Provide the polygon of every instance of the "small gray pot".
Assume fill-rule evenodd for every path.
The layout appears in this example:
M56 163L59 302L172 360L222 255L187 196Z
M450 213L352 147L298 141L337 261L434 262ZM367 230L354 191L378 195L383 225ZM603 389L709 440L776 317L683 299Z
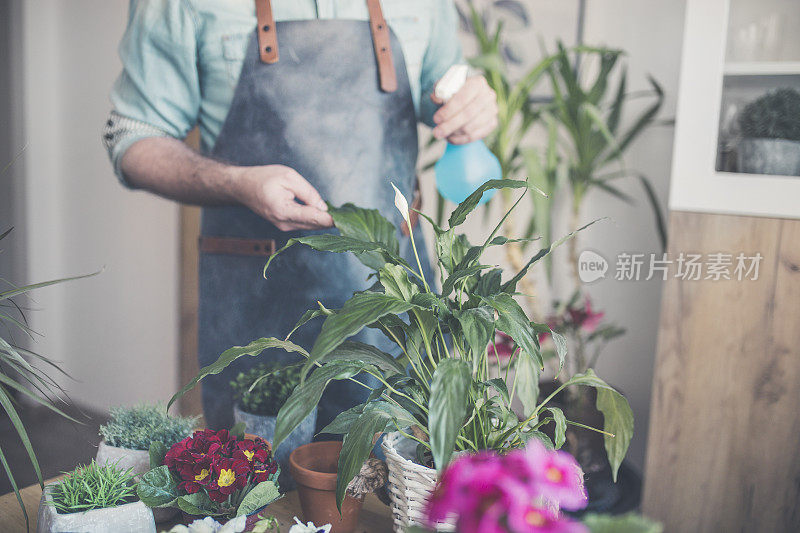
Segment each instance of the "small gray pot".
M114 531L133 533L156 533L156 527L152 512L144 503L138 501L112 508L102 509L66 514L59 513L53 505L51 494L52 485L47 485L42 495L38 512L37 533L61 533L65 532L88 533L106 533Z
M95 460L98 465L103 466L110 464L115 464L124 470L131 468L134 475L142 475L150 470L150 462L149 451L124 448L108 445L104 440L100 442ZM168 507L164 508L156 508L152 509L155 521L159 523L171 520L178 512L177 508Z
M296 484L289 474L289 455L296 448L312 441L316 424L317 412L316 405L313 410L281 444L277 450L273 450L274 456L280 466L281 472L279 478L280 487L282 491L293 490ZM271 443L274 441L276 417L251 414L242 410L238 404L234 408L234 419L236 423L245 423L245 433L256 435Z
M800 176L800 142L781 139L753 138L745 138L738 143L737 152L739 172L757 174L791 176Z

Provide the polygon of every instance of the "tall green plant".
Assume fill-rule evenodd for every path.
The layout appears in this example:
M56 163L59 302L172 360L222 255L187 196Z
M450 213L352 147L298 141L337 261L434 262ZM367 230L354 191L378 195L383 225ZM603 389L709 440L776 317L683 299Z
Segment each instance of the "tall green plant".
M22 286L15 286L7 282L8 289L0 290L0 405L10 420L24 447L29 460L34 469L40 486L44 488L43 480L40 466L26 429L15 406L13 394L21 395L72 421L77 421L62 411L56 405L63 402L63 391L56 381L48 374L48 370L66 375L62 369L48 358L22 347L15 338L15 333L32 338L37 334L30 328L22 306L15 301L20 297L36 289L88 276L77 277L54 280ZM22 510L27 526L28 517L12 468L0 446L0 462L7 476ZM0 235L0 241L7 237L13 229L12 227Z
M560 409L547 405L557 392L575 384L597 388L597 406L605 415L603 432L614 474L624 457L633 431L633 416L626 400L591 371L569 378L551 395L539 402L538 379L544 364L537 334L547 332L556 340L557 354L563 365L567 344L545 324L532 323L515 299L516 287L531 266L573 236L574 232L536 252L514 275L504 276L503 269L481 263L482 254L490 247L507 245L514 241L498 234L503 223L531 188L526 181L492 180L483 185L450 213L447 230L420 213L433 229L442 289L437 291L433 280L426 279L416 251L413 231L410 235L416 261L408 262L399 255L398 230L376 211L348 205L329 209L339 234L322 234L291 239L270 261L288 247L300 244L322 251L353 254L374 272L377 282L368 290L357 292L339 309L317 308L306 312L286 339L264 338L228 350L170 399L172 403L207 375L217 374L241 356L255 356L269 348L281 348L305 357L304 378L279 412L273 446L277 447L310 412L332 380L353 380L370 391L367 401L342 413L321 432L345 435L339 461L337 496L341 503L347 486L369 456L375 433L397 430L417 442L418 459L443 469L455 450L503 450L521 446L532 437L550 441L540 430L544 424L554 424L555 446L561 447L568 422ZM458 229L488 189L523 190L521 194L483 242L473 246ZM490 362L499 358L490 347L497 329L509 335L520 349L506 369L514 371L509 390L509 375L493 378ZM366 327L381 331L396 347L398 357L349 338ZM325 317L321 330L310 351L289 341L294 331L316 317ZM356 380L359 373L374 376L380 384L373 388ZM396 191L396 204L406 220L409 216L407 201ZM510 408L515 396L525 408L520 419Z

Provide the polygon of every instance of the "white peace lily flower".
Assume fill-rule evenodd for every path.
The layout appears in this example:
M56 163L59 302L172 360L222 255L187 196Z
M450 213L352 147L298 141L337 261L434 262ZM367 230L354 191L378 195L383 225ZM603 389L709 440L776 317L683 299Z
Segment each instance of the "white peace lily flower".
M331 523L323 526L315 526L312 522L308 522L305 526L297 517L294 517L296 524L290 528L288 533L329 533L332 527Z
M395 192L395 205L398 210L401 214L406 222L410 225L409 214L409 207L408 203L406 199L396 186L392 182L392 186Z

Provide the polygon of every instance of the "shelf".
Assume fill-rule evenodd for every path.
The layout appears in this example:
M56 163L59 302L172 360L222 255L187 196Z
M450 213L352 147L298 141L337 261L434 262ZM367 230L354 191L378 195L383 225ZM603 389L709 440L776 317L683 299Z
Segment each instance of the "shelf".
M800 75L800 61L754 61L752 62L732 62L724 64L724 75L749 76L780 75Z

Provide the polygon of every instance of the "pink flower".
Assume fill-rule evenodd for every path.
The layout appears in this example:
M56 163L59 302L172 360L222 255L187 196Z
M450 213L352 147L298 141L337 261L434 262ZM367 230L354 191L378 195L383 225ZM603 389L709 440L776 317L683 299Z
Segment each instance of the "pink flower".
M588 531L585 526L577 522L565 518L554 511L544 507L529 504L521 507L511 509L508 514L508 525L511 530L515 532L536 533L585 533Z
M427 505L426 514L428 525L432 526L449 518L455 518L459 533L584 532L583 526L565 519L558 512L559 505L571 510L585 507L586 499L582 481L583 475L576 461L566 453L547 450L540 442L532 440L524 450L514 450L505 455L487 451L456 457L444 471Z
M588 295L585 295L584 304L582 308L568 308L568 312L570 319L574 326L585 331L585 332L590 333L595 330L602 320L604 316L604 312L596 312L592 310L591 301Z
M529 471L534 475L541 495L549 501L555 501L563 508L569 510L578 510L586 506L587 496L583 484L583 472L575 459L567 453L562 451L550 451L537 441L531 441L524 452Z

